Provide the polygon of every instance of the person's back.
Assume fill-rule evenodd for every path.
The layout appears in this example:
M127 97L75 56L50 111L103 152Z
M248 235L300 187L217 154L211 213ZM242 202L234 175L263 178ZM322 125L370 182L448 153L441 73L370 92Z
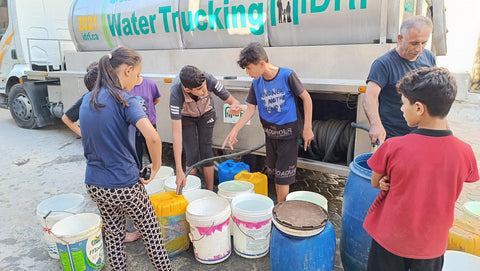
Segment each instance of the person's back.
M476 182L479 178L477 163L471 147L454 136L448 128L446 117L455 98L456 92L455 79L445 68L419 68L410 72L396 84L401 95L403 116L410 127L419 126L412 133L402 137L391 138L383 143L367 162L372 170L372 185L383 190L372 205L365 219L364 228L373 238L369 259L368 270L385 270L394 263L399 266L392 270L417 270L441 270L443 263L443 255L446 250L449 230L453 223L455 203L462 189L464 182Z

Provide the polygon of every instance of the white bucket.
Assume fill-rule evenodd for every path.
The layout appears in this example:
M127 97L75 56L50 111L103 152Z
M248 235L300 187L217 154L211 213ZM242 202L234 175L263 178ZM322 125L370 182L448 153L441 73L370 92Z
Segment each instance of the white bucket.
M85 200L82 195L74 193L70 193L66 194L62 194L54 196L44 200L37 206L36 213L39 220L42 226L45 240L46 242L46 248L51 258L59 259L56 243L51 234L51 229L57 222L66 217L83 212L85 207Z
M164 183L167 178L171 176L173 176L174 172L173 168L165 166L161 166L154 179L149 183L145 185L146 191L147 189L147 194L150 196L158 194L164 192Z
M185 187L183 187L182 192L182 193L188 191L201 188L201 181L199 177L192 175L188 175ZM165 181L165 185L164 187L165 191L176 191L177 186L176 185L176 176L170 176L172 177L168 177Z
M105 263L105 254L102 236L102 223L99 215L91 213L81 213L83 214L72 215L61 220L52 227L52 235L57 244L57 248L60 256L60 260L62 264L63 270L80 270L85 271L98 270L102 269Z
M214 196L214 197L218 196L215 192L205 189L196 189L188 191L187 191L183 193L183 194L185 198L189 203L193 202L193 201L201 198Z
M444 260L443 271L455 271L459 270L466 271L474 271L479 270L480 264L480 257L464 252L459 251L447 250L444 255Z
M199 262L207 264L213 264L221 262L227 259L231 253L231 242L229 226L231 211L229 202L225 199L220 197L206 197L194 201L187 206L186 215L187 222L190 224L190 231L189 236L193 245L195 257Z
M321 194L309 191L297 191L289 193L286 197L286 200L300 200L310 202L318 205L328 211L328 203L327 199L323 196Z
M234 198L239 195L246 194L250 194L254 193L254 184L251 183L246 181L240 181L230 180L232 181L227 181L223 182L218 185L218 195L226 199L231 203L233 199ZM233 223L233 221L230 217L230 232L233 237L233 231L232 227Z
M234 198L232 202L232 214L234 225L232 225L234 241L234 249L237 254L246 258L259 258L267 254L269 250L272 215L272 210L274 206L273 202L269 197L259 194L243 194Z

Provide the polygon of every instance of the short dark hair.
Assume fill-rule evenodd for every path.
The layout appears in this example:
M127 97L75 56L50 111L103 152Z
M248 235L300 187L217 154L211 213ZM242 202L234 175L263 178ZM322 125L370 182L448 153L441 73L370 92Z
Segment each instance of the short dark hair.
M246 47L241 50L239 58L237 62L238 65L243 69L250 64L257 64L261 61L264 61L268 63L268 56L265 50L261 44L257 42L253 42L249 44Z
M87 68L87 72L84 77L84 83L88 91L92 91L95 86L96 81L98 76L98 61L95 66L90 66L92 67Z
M206 78L204 72L200 70L196 67L191 65L185 65L181 70L179 75L180 79L181 82L184 87L191 89L199 87L202 85Z
M430 116L443 118L446 117L455 99L457 92L457 86L455 78L446 68L434 67L424 67L408 72L397 84L397 91L402 94L412 104L419 102L424 103Z

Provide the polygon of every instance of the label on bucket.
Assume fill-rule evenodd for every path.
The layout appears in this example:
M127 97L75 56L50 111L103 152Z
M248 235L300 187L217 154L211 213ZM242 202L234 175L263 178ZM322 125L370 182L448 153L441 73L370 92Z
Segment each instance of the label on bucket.
M240 220L234 216L233 219L235 223L234 236L234 245L236 252L242 256L252 258L259 257L264 255L268 252L270 240L271 222L271 218L265 221L252 223L253 222L247 222Z
M104 248L101 234L94 237L86 239L73 244L67 245L57 243L57 247L62 265L64 271L86 270L88 271L95 270L99 270L103 267L104 263Z

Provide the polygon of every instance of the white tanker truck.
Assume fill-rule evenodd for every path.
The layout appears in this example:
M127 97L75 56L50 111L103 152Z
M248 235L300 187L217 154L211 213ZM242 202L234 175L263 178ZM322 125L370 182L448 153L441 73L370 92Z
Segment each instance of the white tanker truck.
M191 64L214 74L239 101L244 101L252 80L235 64L241 48L253 41L264 43L271 62L295 70L312 97L314 106L313 113L315 140L307 152L299 151L299 167L347 175L349 162L358 154L372 151L366 131L353 129L350 122L368 123L361 106L366 77L373 60L395 46L400 24L406 17L422 13L422 1L412 0L195 0L34 0L0 0L0 71L0 93L4 107L8 107L18 127L35 128L51 124L86 91L83 82L86 66L118 45L125 45L137 50L143 57L143 75L157 81L162 97L157 107L157 128L163 141L172 142L171 122L169 116L169 95L172 80L184 65ZM216 98L217 118L213 141L214 147L220 147L237 118L226 113L226 104ZM242 129L236 148L248 149L263 142L264 136L258 118L253 118L250 124ZM437 5L443 8L443 1L433 1Z

